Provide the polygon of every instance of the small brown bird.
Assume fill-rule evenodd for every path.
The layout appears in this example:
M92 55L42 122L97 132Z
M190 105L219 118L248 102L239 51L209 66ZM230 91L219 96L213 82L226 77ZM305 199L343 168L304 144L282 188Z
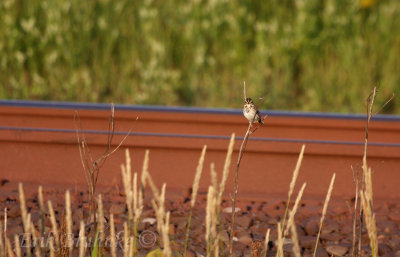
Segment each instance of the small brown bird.
M246 98L243 111L244 116L247 118L250 123L257 121L260 123L258 124L263 124L259 110L258 110L253 101L251 98Z

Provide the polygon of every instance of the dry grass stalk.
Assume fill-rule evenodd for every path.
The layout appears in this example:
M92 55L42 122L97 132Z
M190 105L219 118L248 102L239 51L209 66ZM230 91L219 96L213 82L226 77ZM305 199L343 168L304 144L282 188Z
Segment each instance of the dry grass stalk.
M191 207L193 208L195 204L198 190L203 167L205 156L206 151L207 147L208 146L204 145L198 163L196 170L195 177L193 183L191 201Z
M268 229L266 233L264 244L262 254L263 257L266 257L267 255L268 250L268 246L270 234L270 229Z
M22 255L21 247L19 239L19 236L18 235L14 235L14 236L15 252L17 257L21 257Z
M40 226L40 231L41 235L44 235L45 231L45 213L43 197L43 190L42 186L39 186L38 191L39 209L40 219L39 228Z
M12 246L10 241L8 237L5 237L6 246L8 255L9 257L13 257L15 256L13 250L12 251Z
M52 204L50 200L46 203L48 203L48 208L50 216L50 218L52 229L53 237L55 238L56 246L56 252L59 252L60 247L60 243L59 234L58 232L56 220L54 210L52 206Z
M313 257L315 257L319 241L320 235L322 228L323 223L327 210L328 205L331 197L331 195L333 188L334 183L336 174L334 173L331 179L331 180L327 194L325 200L324 204L321 218L317 237L316 243L314 248Z
M86 248L86 243L85 230L85 226L83 221L80 221L79 239L79 257L84 257Z
M219 246L220 238L220 234L217 234L215 240L213 248L214 250L214 257L219 257L220 255Z
M364 213L366 224L368 234L370 241L370 245L372 253L372 256L374 257L378 256L378 247L377 230L376 226L375 215L372 208L369 196L367 192L363 192L361 191L360 193L362 206Z
M54 253L56 252L54 246L54 239L53 237L49 237L49 251L50 257L55 257L56 254Z
M215 165L216 164L212 163L210 165L210 173L211 185L216 189L218 189L218 185L217 172L215 170ZM219 193L218 194L219 196Z
M128 253L129 251L129 256L134 256L134 239L131 235L129 238L129 249Z
M27 213L25 198L22 183L19 183L18 188L19 186L19 195L21 214L23 224L24 232L28 234L30 233L29 226L30 226L30 222L28 220L28 211ZM27 253L28 257L32 256L31 255L31 237L29 236L26 237Z
M81 132L82 130L82 126L80 118L78 112L75 112L74 121L79 150L81 162L84 172L86 180L88 184L89 194L89 206L92 217L91 217L96 225L95 195L96 187L98 178L101 168L109 157L118 150L130 134L132 130L132 127L129 131L114 149L112 149L112 141L115 134L114 109L114 105L115 104L111 103L111 113L109 119L109 123L107 145L105 150L101 156L95 160L93 158L85 137ZM137 116L136 120L139 118Z
M101 195L99 195L98 198L98 220L97 227L98 225L99 243L99 249L102 249L103 244L105 240L104 219L103 204Z
M304 190L306 186L306 182L305 184L304 182L300 190L299 191L298 195L295 201L295 204L294 204L289 216L289 219L292 219L294 224L294 216L297 211L299 204L303 194ZM287 235L289 228L287 225L286 230L283 230L284 228L282 227L283 232L284 231L283 237L285 237Z
M163 249L163 257L171 257L172 253L170 246L170 242L168 233L169 229L169 212L165 213L165 199L166 183L164 183L161 190L161 194L158 194L158 190L155 186L153 181L152 181L149 173L147 173L147 176L150 187L152 189L155 200L153 199L151 203L156 214L157 226L158 231L161 236Z
M295 257L299 257L303 256L301 254L298 237L296 226L296 225L293 218L290 217L288 221L291 233L291 237L293 245L293 252ZM291 213L294 212L292 209ZM292 216L292 214L289 215Z
M59 255L62 257L69 257L69 248L67 247L68 241L66 216L63 213L62 218L60 232L60 244Z
M217 242L217 246L218 245L218 241L216 241L217 230L216 228L217 226L217 201L216 192L213 186L209 186L207 197L206 216L206 229L205 238L206 244L207 256L211 256L215 248L215 242Z
M65 199L66 217L66 223L67 241L67 245L69 252L69 256L72 256L73 241L72 226L72 216L71 205L70 194L69 190L67 190L65 195Z
M354 204L353 221L353 231L352 250L352 256L354 257L358 255L357 246L356 248L357 240L357 213L359 194L359 178L358 171L355 175L352 165L351 167L353 175L353 179L355 184L356 189L355 192L355 200Z
M283 238L283 234L282 227L280 222L278 222L277 227L277 231L278 241L276 257L282 257L284 256L283 247L283 242L284 242Z
M289 206L294 189L298 176L301 165L303 159L305 147L305 146L303 143L297 162L295 168L293 172L292 179L290 183L290 185L288 193L288 199L286 205L284 216L282 222L282 229L283 231L287 231L287 229L285 229L286 225L286 221L287 215L289 208Z
M161 198L160 200L160 194L158 188L156 187L154 182L149 172L146 172L145 177L146 175L146 181L149 185L149 186L153 193L153 196L156 202L160 202Z
M229 175L229 170L232 156L235 138L235 133L232 133L229 144L228 149L225 160L222 176L220 184L218 190L218 203L221 203L222 197L225 189L225 185L228 177Z
M358 239L358 255L361 251L361 244L363 221L363 216L365 217L368 234L370 240L370 244L372 252L372 256L377 256L378 252L378 246L376 230L376 225L375 216L373 210L373 202L372 179L372 173L370 168L368 168L367 161L368 135L369 137L369 124L371 119L373 115L373 107L376 96L377 90L374 86L372 93L368 96L367 101L367 114L365 130L365 139L363 159L361 188L360 192L361 202L359 217L360 221ZM382 108L385 106L393 99L394 95L387 101L385 103ZM354 249L352 253L356 252ZM357 238L356 236L354 242Z
M121 164L121 171L123 184L126 197L125 196L126 203L128 210L128 228L132 228L133 216L133 201L132 182L131 161L128 148L125 152L126 158L126 163L125 165ZM127 235L130 235L130 231L129 234Z
M149 154L148 150L146 151L142 171L142 177L141 182L140 189L138 189L137 180L137 173L134 173L132 180L131 161L128 148L125 152L126 160L126 164L121 166L122 177L123 179L124 189L126 196L126 203L128 210L128 221L129 235L132 235L134 239L134 252L136 252L137 246L137 229L142 211L143 211L143 203L145 180L144 178L148 169L148 164Z
M198 190L201 176L203 168L204 160L207 147L208 146L204 145L202 151L201 155L199 159L192 187L191 204L187 225L185 237L185 241L184 248L183 256L186 257L187 250L189 238L189 234L191 225L191 222L193 211L195 204Z
M169 257L172 256L172 253L170 245L169 234L169 228L170 222L169 224L170 218L170 212L167 212L165 216L165 220L163 225L162 234L163 252L163 256Z
M30 227L29 225L30 230L30 234L32 235L33 240L33 244L34 250L36 257L41 257L42 255L41 256L40 244L44 243L43 242L41 239L41 243L38 243L38 239L36 235L37 234L37 230L36 232L34 225L31 220L30 215L29 213L28 215L28 219L30 222Z
M112 257L116 257L116 238L115 229L114 218L113 214L110 214L110 222L111 244L111 255Z

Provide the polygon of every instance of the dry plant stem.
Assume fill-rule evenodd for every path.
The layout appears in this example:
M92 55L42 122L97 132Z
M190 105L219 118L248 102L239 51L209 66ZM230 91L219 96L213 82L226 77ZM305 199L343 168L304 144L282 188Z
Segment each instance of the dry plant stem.
M206 218L206 231L205 235L206 247L207 254L205 255L208 257L212 255L213 249L215 255L215 246L218 245L216 230L217 222L216 212L217 206L216 208L217 201L216 192L213 186L209 186L207 197Z
M115 229L114 218L113 214L110 214L110 222L111 244L111 255L112 257L116 257L116 240Z
M368 234L370 241L370 245L373 257L377 257L378 255L378 247L377 230L376 226L375 215L373 211L371 203L371 199L369 193L365 191L366 192L360 192L362 207L364 210L366 225ZM371 172L370 168L368 172Z
M301 257L301 253L299 243L296 226L294 220L295 219L289 219L289 224L291 232L291 236L293 244L293 252L295 257Z
M30 221L31 223L30 228L31 232L30 232L32 236L34 244L34 249L35 255L36 257L40 257L42 256L41 253L39 245L37 245L38 241L38 237L37 239L36 234L35 228L32 222Z
M50 257L55 257L54 241L54 239L55 238L51 237L49 239L49 247Z
M30 233L29 229L30 223L28 220L28 215L26 207L25 199L24 194L22 183L19 183L19 194L21 213L22 220L23 222L24 232L29 234ZM31 255L31 239L29 236L26 238L27 242L27 256L30 257Z
M288 195L288 199L286 205L284 216L282 222L282 231L287 231L285 226L287 215L289 208L289 206L294 189L298 176L302 161L304 154L305 149L305 145L303 144L297 161L296 166L293 173L292 178L289 189Z
M45 215L44 217L45 212L44 207L43 194L43 190L42 186L39 186L38 191L39 206L40 222L40 232L42 236L44 235L45 231Z
M240 164L243 154L244 151L246 147L249 135L250 135L252 126L252 122L250 122L247 131L240 147L237 163L236 168L234 182L234 192L232 200L232 210L231 227L230 231L229 252L229 257L233 257L233 247L234 227L235 220L236 200L238 188L238 176Z
M335 179L336 174L334 173L332 177L328 191L326 197L323 208L322 215L320 220L320 224L318 233L316 243L314 248L313 257L315 257L319 241L320 235L322 228L323 223L326 213L327 209L331 196Z
M18 235L14 235L15 250L16 254L17 257L21 257L22 255L22 253L20 245L19 237Z
M115 148L111 150L112 142L113 138L115 134L114 113L114 105L115 104L111 103L111 114L109 118L109 123L107 144L106 148L104 152L98 159L94 160L93 158L85 137L80 131L82 131L82 126L78 112L75 112L74 120L81 162L88 185L89 193L89 212L91 213L94 224L96 224L96 217L95 194L97 182L100 170L109 156L119 149L119 148L124 142L130 134L132 130L132 127L125 136ZM138 117L135 119L138 120Z
M278 222L277 227L278 243L276 256L278 257L282 257L284 256L283 251L283 233L280 222Z
M14 254L12 250L12 246L10 241L9 238L6 237L5 240L6 240L6 244L7 252L9 257L13 257L14 255Z
M249 122L249 125L239 150L238 158L236 166L234 182L234 193L232 199L232 212L231 227L230 231L229 250L229 257L233 257L233 242L234 230L235 216L236 202L238 187L238 178L240 165L247 143L249 136L253 133L259 128L262 126L258 125L255 129L251 130L253 124L255 120L255 114L251 122ZM244 96L245 94L245 88L244 90ZM266 117L266 115L263 119L263 121Z
M70 194L69 190L67 190L65 196L66 217L66 226L67 236L67 244L69 255L70 256L72 256L73 239L72 228L72 216L71 207Z
M205 145L204 145L196 170L195 176L192 189L191 203L189 215L187 223L187 225L185 237L184 249L183 256L186 257L188 244L189 238L189 234L191 225L191 221L193 212L193 209L195 204L201 176L203 168L204 159L206 151L207 146Z
M270 229L268 229L266 233L266 235L263 249L262 253L262 257L266 257L268 252L268 245L270 234Z
M56 246L56 252L58 253L61 248L60 247L60 241L57 226L54 210L52 206L52 204L50 200L48 202L48 208L50 216L50 221L51 221L53 237L55 238Z
M79 240L79 257L84 257L85 251L85 228L84 223L82 220L80 223Z
M102 255L103 255L103 244L105 240L104 223L104 219L103 204L101 195L99 195L98 198L98 218L97 222L98 238L98 246L99 254Z
M305 188L306 187L306 183L303 183L303 184L300 190L299 191L298 196L297 196L294 204L289 216L289 219L293 219L293 223L294 221L294 216L297 211L297 209L299 205L301 199ZM289 232L288 231L284 231L282 226L281 226L283 234L283 235L285 235ZM289 227L287 227L286 230L289 230ZM285 236L283 236L283 237L284 238Z
M373 106L376 96L377 89L374 86L372 93L368 96L367 101L367 111L366 109L367 115L366 119L365 136L365 141L364 148L362 174L361 187L361 191L365 191L365 171L367 168L367 164L366 160L367 156L368 141L369 131L369 124L372 117L373 110ZM359 216L360 222L358 234L358 253L361 253L362 241L362 230L364 222L363 218L364 214L364 210L363 210L360 205L360 211Z
M356 188L355 197L354 209L353 216L353 232L352 251L352 256L354 257L358 256L358 253L356 245L357 243L358 238L357 237L357 213L359 194L358 195L359 187L359 177L358 170L355 175L354 172L352 165L351 168L353 172L353 177Z
M105 239L104 228L104 216L103 207L102 196L100 195L98 195L98 218L99 216L98 225L100 242L101 246Z

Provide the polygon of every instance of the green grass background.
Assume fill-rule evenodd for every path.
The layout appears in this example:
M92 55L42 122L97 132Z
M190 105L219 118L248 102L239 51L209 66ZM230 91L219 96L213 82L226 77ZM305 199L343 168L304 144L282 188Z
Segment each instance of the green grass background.
M135 104L182 105L241 108L243 100L242 84L245 79L249 97L265 96L261 108L292 110L339 112L365 112L365 100L374 85L381 91L376 103L381 104L393 93L400 94L400 0L288 0L249 1L231 0L153 0L1 0L0 8L0 97L7 99L28 99L124 103ZM399 114L400 106L395 100L388 105L383 112Z

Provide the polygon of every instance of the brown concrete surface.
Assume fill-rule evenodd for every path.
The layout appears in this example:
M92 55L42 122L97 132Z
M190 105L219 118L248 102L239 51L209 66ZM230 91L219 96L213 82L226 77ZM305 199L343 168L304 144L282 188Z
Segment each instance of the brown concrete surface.
M307 182L305 197L321 197L326 194L332 174L336 172L336 180L333 192L333 197L352 197L355 190L351 167L355 170L360 170L363 151L365 121L357 119L272 116L265 119L265 125L252 135L241 164L239 179L239 196L263 198L273 195L286 195L302 142L306 142L305 154L297 185ZM160 111L132 111L116 110L116 132L126 132L132 126L134 134L128 137L122 148L109 158L103 167L98 182L100 186L120 185L120 166L124 161L124 148L130 149L134 171L140 172L145 149L150 149L150 172L158 185L167 182L167 190L183 192L191 186L201 149L205 143L208 147L200 189L205 191L210 182L209 165L214 162L220 178L229 138L233 131L237 136L226 192L232 193L234 169L241 140L247 129L247 120L240 115ZM80 160L74 124L75 109L36 108L0 106L0 179L6 179L13 182L29 182L55 185L59 184L82 185L86 184ZM369 134L368 163L373 169L373 177L374 197L381 199L400 199L400 121L372 121ZM101 132L107 131L109 110L78 110L83 129ZM104 150L108 135L100 133L84 133L94 157L99 156ZM123 135L115 135L114 146L122 139Z

